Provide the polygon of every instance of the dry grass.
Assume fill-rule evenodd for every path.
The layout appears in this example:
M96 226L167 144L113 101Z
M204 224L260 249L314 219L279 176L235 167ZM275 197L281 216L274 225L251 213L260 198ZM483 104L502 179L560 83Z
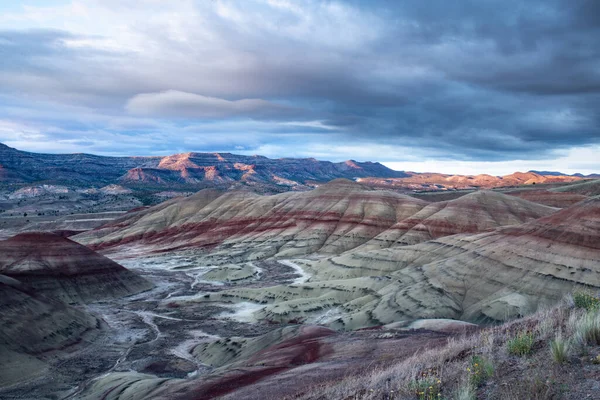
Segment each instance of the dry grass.
M548 369L542 366L554 360L559 364L568 361L571 341L584 347L590 344L600 345L600 312L590 312L574 307L571 299L567 298L556 307L541 310L527 317L469 334L449 339L445 346L420 352L389 367L378 369L334 383L316 388L299 398L304 399L433 399L429 394L434 393L436 398L448 400L453 399L468 400L477 398L512 399L559 399L564 391L559 384L547 378ZM499 365L521 365L526 370L530 364L529 358L520 358L521 354L533 354L540 366L528 372L526 376L513 377ZM511 344L516 338L518 342L517 350L511 350ZM476 378L472 377L475 363L479 371ZM501 379L512 379L510 384L500 384Z
M550 352L554 362L558 364L562 364L566 362L569 356L570 350L570 341L564 338L560 331L556 336L554 340L550 341Z
M455 396L456 400L475 400L476 398L476 394L475 390L471 384L467 381L465 381L460 385L456 391Z
M600 345L600 312L593 310L595 311L589 311L571 320L574 340L579 346L584 347L590 345Z

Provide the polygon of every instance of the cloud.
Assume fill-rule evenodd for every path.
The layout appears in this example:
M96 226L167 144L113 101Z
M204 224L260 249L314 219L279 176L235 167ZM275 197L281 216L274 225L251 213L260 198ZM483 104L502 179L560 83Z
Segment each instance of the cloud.
M172 2L120 0L60 0L54 6L12 8L0 16L0 119L36 129L50 140L66 133L99 139L85 142L89 151L126 151L117 140L121 137L136 138L140 151L232 150L281 152L280 156L314 153L327 157L359 158L357 154L389 161L404 161L409 154L436 160L488 161L556 159L574 149L600 145L600 29L600 2L589 0L570 2L566 0L431 1L347 0L343 1L229 0Z
M134 95L126 104L127 111L133 114L139 115L163 117L178 117L208 119L219 119L235 117L246 117L254 119L272 119L291 118L300 113L294 108L259 99L244 99L232 101L190 93L172 90L161 92Z

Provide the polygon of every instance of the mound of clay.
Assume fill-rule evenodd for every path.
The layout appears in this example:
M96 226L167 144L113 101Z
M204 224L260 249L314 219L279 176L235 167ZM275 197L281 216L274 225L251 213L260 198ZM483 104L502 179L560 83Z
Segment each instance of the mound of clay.
M385 325L384 328L387 329L414 330L421 329L438 332L461 333L472 331L478 328L477 325L462 321L441 318L439 319L424 319L412 321L401 321Z
M493 191L476 191L454 200L430 204L412 216L394 225L359 249L363 250L381 248L400 245L411 245L442 237L460 233L474 233L488 231L503 226L519 224L555 213L557 209L541 205Z
M337 179L310 192L296 193L287 193L271 196L260 196L250 192L236 191L222 193L212 190L204 190L191 197L173 200L149 209L127 216L98 230L77 236L77 240L96 249L106 249L133 243L152 249L163 251L187 247L198 247L212 250L215 258L222 256L230 261L259 259L273 256L288 257L315 253L336 254L353 248L369 240L398 222L414 214L428 204L424 201L396 193L370 190L349 180Z
M250 302L259 305L252 312L253 319L283 323L293 321L315 322L339 329L347 330L420 319L443 318L481 323L500 321L528 314L545 305L553 305L565 295L580 288L600 288L600 196L580 203L551 215L519 225L504 227L490 232L452 235L414 245L364 251L354 250L335 257L313 261L312 265L304 264L311 276L310 281L299 285L284 285L265 288L235 288L207 295L194 301L241 303Z
M80 342L84 335L93 333L100 324L97 319L75 308L68 306L63 303L36 293L30 288L18 281L4 275L0 275L0 336L0 359L2 359L2 368L0 368L0 387L10 385L22 380L43 374L48 367L40 356L44 353L52 351L62 351Z
M338 333L326 328L314 326L295 326L275 329L265 335L250 339L225 338L197 348L194 352L197 356L217 357L226 354L227 363L195 379L165 379L150 375L130 372L108 374L93 382L82 394L81 398L87 400L123 400L164 399L187 400L230 399L240 400L296 398L306 392L307 388L329 383L338 382L343 378L378 369L381 365L392 365L427 348L431 349L446 344L454 334L425 331L387 331L377 330L346 333Z
M357 276L382 275L391 278L373 295L373 301L363 306L351 308L353 313L369 315L372 320L387 321L437 317L476 321L503 320L535 311L539 306L553 304L566 294L582 287L600 288L600 198L596 197L554 214L522 225L502 228L495 231L473 235L454 235L412 246L362 252L352 252L317 263L314 267L316 275L311 279L351 278ZM353 324L349 315L343 322Z
M581 201L586 200L588 196L581 194L568 192L564 192L544 190L520 190L508 192L508 194L533 202L543 204L552 207L564 208L569 207Z
M551 191L556 192L566 192L578 194L588 196L596 196L600 195L600 180L593 180L589 181L579 182L556 188L551 189Z
M126 296L150 289L153 285L141 277L107 258L83 246L64 237L50 233L24 233L0 242L0 273L18 280L32 288L38 293L69 303L84 303L109 298Z
M208 254L206 261L212 264L233 263L274 257L289 258L315 254L340 254L365 244L365 249L413 244L440 237L465 232L480 232L503 226L521 223L554 213L557 209L498 193L486 191L475 192L451 201L432 203L391 192L371 190L352 181L338 179L309 192L261 196L250 192L236 191L222 193L212 190L204 190L191 197L169 201L155 207L128 215L99 229L76 236L75 239L93 248L111 252L124 251L132 244L147 251L165 251L193 247L205 249Z

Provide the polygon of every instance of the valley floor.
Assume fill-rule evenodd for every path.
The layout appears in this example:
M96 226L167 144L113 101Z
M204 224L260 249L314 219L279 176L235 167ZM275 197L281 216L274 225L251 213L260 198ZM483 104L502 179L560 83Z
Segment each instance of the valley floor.
M238 399L254 399L260 392L263 398L277 399L284 395L294 396L306 392L307 387L339 381L345 377L392 365L410 356L417 350L443 345L457 333L422 331L387 331L372 329L342 333L325 328L312 328L307 325L281 324L254 321L250 315L262 306L252 303L210 303L193 301L207 294L232 288L254 288L303 282L310 277L294 260L253 262L240 266L240 274L226 273L229 278L238 276L238 281L203 280L201 276L215 267L197 267L193 251L153 256L121 258L119 262L154 283L155 289L130 297L94 303L81 307L104 320L102 334L92 342L64 358L53 360L50 354L47 358L51 366L50 373L38 379L0 390L0 399L73 399L120 398L103 395L107 390L98 391L96 386L109 376L123 374L127 377L139 374L156 379L194 384L194 398L212 398L220 395ZM242 357L242 364L233 363L233 367L205 362L211 353L194 354L194 348L220 340L227 341L233 337L242 340L249 356ZM253 358L252 338L261 338L282 330L298 331L290 346L295 353L274 361L268 350ZM286 337L283 333L281 337L267 344L286 343ZM214 348L214 355L217 359L227 348ZM317 350L312 358L304 359L303 353ZM306 334L304 328L317 331ZM293 360L300 353L301 360ZM260 345L255 351L261 353Z
M249 316L256 306L187 301L232 287L257 288L307 279L305 273L292 259L286 262L268 261L250 263L252 275L235 282L203 281L199 276L216 267L197 267L193 251L163 255L120 259L121 263L152 281L155 289L127 298L82 306L104 320L103 335L66 358L53 360L50 375L0 391L1 399L104 399L147 398L130 394L136 382L149 381L144 388L153 398L236 399L446 399L597 399L600 394L600 340L580 346L575 340L585 313L568 302L525 318L491 328L452 329L444 331L390 329L379 327L349 332L336 332L325 328L253 322ZM549 343L562 331L571 346L564 363L557 363L549 350ZM226 343L238 340L250 353L232 357L229 364L210 363L206 357L212 355L217 359L228 350ZM524 355L512 354L509 348L512 339L531 334L530 350ZM291 335L282 333L262 347L254 343L283 329L296 332ZM600 319L597 310L591 312L595 319L600 339ZM159 386L164 384L168 391L160 393Z

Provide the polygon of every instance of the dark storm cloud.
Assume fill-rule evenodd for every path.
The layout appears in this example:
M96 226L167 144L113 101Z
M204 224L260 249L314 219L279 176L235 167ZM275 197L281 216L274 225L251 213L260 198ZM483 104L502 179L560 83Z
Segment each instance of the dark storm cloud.
M123 13L133 22L121 37L112 29L85 35L75 30L0 30L0 102L22 104L20 109L0 113L0 117L26 121L22 94L44 103L29 113L41 127L53 109L62 114L71 106L84 107L86 118L78 116L77 130L84 132L86 123L95 135L135 132L141 142L155 143L157 131L168 129L175 149L190 143L188 126L214 121L195 131L195 142L207 148L224 145L258 149L275 141L273 134L280 133L276 144L295 143L297 134L307 134L318 145L339 145L341 136L348 142L384 144L414 148L428 156L469 160L495 160L552 157L562 149L600 143L600 2L596 1L394 1L389 0L332 2L310 1L198 1L190 8L172 6L169 12L147 15L123 2L98 3L91 0L81 2L109 25ZM68 113L52 123L67 129ZM231 139L210 138L211 131ZM399 153L383 157L402 159Z

